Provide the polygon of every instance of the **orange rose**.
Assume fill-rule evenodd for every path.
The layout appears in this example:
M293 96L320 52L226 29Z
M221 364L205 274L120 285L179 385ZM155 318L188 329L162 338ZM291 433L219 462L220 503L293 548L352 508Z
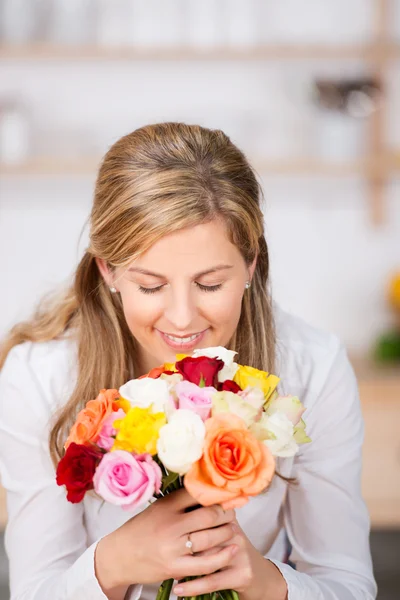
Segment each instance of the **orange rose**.
M259 442L247 428L245 422L239 417L230 413L220 413L205 422L206 432L203 456L196 462L192 466L185 476L184 485L188 492L203 506L209 506L213 504L221 504L225 510L242 506L249 500L249 496L255 496L270 485L275 469L275 460L268 448L261 442Z
M115 401L119 396L119 392L114 389L102 389L96 399L88 401L85 407L78 414L75 423L72 428L69 436L65 444L65 450L73 442L83 445L89 445L96 442L99 436L104 421L113 411L118 410L118 405Z
M152 378L157 379L165 370L164 366L162 365L163 366L156 367L152 369L146 374L139 377L138 378L138 379L147 378Z

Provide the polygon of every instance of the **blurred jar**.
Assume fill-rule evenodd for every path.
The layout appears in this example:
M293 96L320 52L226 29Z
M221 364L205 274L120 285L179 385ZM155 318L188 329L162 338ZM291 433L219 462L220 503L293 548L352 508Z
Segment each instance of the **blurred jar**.
M370 115L378 108L380 100L379 88L371 79L358 79L360 80L316 81L314 94L318 109L315 120L315 151L318 157L329 160L337 161L352 160L366 157L369 146L368 141L368 128Z
M315 146L314 151L317 157L326 160L339 162L347 160L352 160L365 157L367 145L367 128L364 120L354 118L343 112L339 111L325 110L318 111L315 122Z
M0 102L0 163L7 165L18 164L22 163L28 159L30 154L30 122L27 109L20 103L9 101Z
M76 45L82 45L94 43L96 39L97 17L97 0L52 0L53 4L51 12L48 40L55 44Z
M15 44L25 44L31 42L34 36L35 18L35 0L2 0L0 3L0 38L2 43Z
M223 45L223 34L224 28L223 21L224 11L220 0L186 0L185 17L185 37L184 41L186 45L199 48L211 48Z
M130 45L132 42L132 26L131 26L133 15L133 0L98 0L97 42L102 46L109 46L113 47Z
M250 47L254 46L260 42L260 17L259 12L260 4L259 0L221 0L224 13L221 25L223 41L230 47Z
M184 24L185 4L187 0L151 0L132 0L131 20L132 44L137 47L179 47L184 39Z

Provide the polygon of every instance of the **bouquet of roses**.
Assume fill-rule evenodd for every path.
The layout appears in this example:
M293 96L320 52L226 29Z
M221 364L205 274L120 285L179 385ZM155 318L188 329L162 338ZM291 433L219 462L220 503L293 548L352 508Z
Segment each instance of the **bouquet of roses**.
M280 380L278 376L233 362L236 352L221 347L195 350L191 356L177 354L175 363L167 363L150 371L147 375L127 382L118 389L104 389L79 412L65 444L65 453L57 468L57 484L66 486L68 501L76 503L82 501L86 492L93 489L104 500L129 511L145 505L183 486L203 507L219 503L225 510L242 506L252 497L267 489L275 472L275 457L290 457L297 453L300 444L309 442L302 415L305 410L297 396L279 396L276 389ZM174 580L167 580L160 587L157 600L168 600ZM237 593L229 590L218 593L226 600L238 597Z

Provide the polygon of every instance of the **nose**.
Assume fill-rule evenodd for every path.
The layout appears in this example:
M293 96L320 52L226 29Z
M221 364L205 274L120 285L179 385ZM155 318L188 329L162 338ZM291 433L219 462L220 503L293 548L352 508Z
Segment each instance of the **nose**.
M186 289L180 288L181 289L172 290L168 295L167 304L164 311L164 317L170 324L171 331L186 333L190 332L190 325L194 322L197 312L197 308L193 299L190 291Z

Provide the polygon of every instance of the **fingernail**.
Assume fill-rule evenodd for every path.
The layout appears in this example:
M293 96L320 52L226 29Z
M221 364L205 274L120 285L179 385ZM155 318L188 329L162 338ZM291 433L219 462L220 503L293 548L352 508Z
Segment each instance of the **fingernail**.
M181 586L176 586L173 590L174 594L178 595L183 591L183 587Z

